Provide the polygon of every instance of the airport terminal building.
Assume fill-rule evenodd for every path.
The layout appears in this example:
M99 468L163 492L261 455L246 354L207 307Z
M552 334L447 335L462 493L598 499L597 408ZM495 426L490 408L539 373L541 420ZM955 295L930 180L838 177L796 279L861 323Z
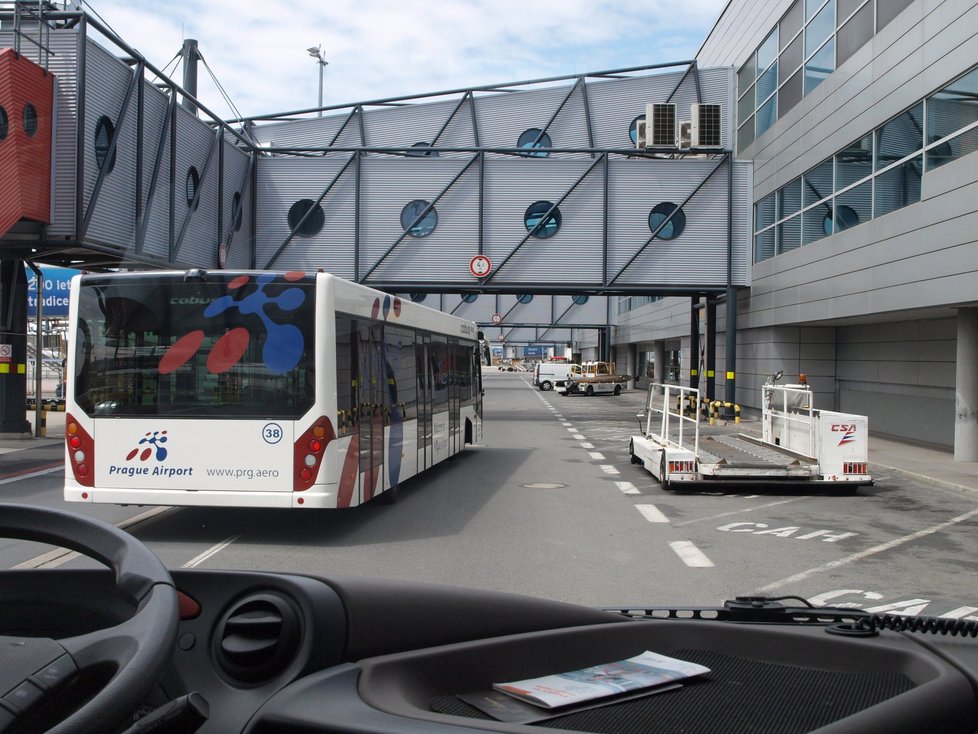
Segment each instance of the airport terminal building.
M0 344L11 343L0 426L22 418L24 330L11 327L29 269L38 267L319 269L477 321L495 347L541 346L584 358L613 358L641 390L651 380L695 383L711 397L757 409L763 380L780 369L788 382L803 372L815 391L816 407L869 415L871 431L953 448L958 460L978 461L978 157L978 3L973 0L731 0L692 60L223 120L195 97L187 71L193 48L185 47L184 79L177 83L86 12L66 3L5 3L0 10L0 183L19 194L0 201L0 300L11 312L0 323Z
M978 4L967 0L732 0L697 53L700 66L735 68L736 159L752 162L752 247L749 286L737 290L737 398L743 405L756 406L764 377L783 368L787 380L802 372L815 389L818 407L869 415L871 431L953 447L959 460L978 461L978 309L978 95ZM684 375L698 360L689 353L690 316L687 299L668 298L622 311L616 323L614 342L636 365L651 354L678 353Z

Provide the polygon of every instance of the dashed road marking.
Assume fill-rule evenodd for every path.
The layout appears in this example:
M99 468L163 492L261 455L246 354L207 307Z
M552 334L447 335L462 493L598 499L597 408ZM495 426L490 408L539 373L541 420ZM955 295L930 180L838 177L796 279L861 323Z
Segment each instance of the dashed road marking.
M621 491L625 494L633 495L637 494L641 494L640 490L632 483L627 481L617 481L616 484Z
M601 465L600 467L604 473L611 475L620 475L620 471L616 467L612 465Z
M605 456L598 452L589 452L589 456L590 456L592 460L598 461L605 460Z
M595 449L594 445L589 442L583 442L580 444L581 448L588 449Z
M643 515L648 522L655 523L668 523L669 521L667 517L654 505L648 504L641 504L639 505L635 505L636 509Z
M687 566L698 568L709 568L714 566L712 561L690 541L672 541L669 544L672 549Z

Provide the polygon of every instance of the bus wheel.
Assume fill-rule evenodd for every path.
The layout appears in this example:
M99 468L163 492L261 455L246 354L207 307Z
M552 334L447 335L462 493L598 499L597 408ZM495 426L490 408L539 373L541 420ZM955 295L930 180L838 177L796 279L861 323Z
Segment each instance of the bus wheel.
M618 397L621 393L621 389L620 385L615 385L614 390L614 395Z
M549 391L553 389L553 385L551 381L545 380L540 385L540 389L543 391Z
M594 392L594 389L592 385L587 385L585 391L586 396L593 396Z

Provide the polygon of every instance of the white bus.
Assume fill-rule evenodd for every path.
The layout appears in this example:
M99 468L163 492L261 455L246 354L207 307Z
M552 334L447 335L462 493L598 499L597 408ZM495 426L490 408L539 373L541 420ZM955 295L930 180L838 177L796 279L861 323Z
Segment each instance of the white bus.
M481 354L475 324L324 273L192 271L80 275L72 279L70 294L70 344L66 402L66 476L64 496L67 501L123 504L311 508L346 508L372 500L392 501L399 483L481 440L482 420Z

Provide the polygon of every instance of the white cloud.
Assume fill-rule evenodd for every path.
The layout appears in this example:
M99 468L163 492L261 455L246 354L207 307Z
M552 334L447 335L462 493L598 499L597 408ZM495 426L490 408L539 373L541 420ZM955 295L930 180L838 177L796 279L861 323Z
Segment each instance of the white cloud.
M691 59L725 5L725 0L648 0L640 4L606 0L423 0L398 3L387 0L269 0L255 4L228 0L149 2L145 0L92 0L90 6L130 45L158 67L166 66L180 49L184 38L196 38L206 63L244 116L313 108L318 98L318 66L305 49L322 44L326 55L324 103L328 105L508 82ZM217 115L228 118L231 114L201 68L198 97ZM179 82L183 75L179 68L172 75Z

